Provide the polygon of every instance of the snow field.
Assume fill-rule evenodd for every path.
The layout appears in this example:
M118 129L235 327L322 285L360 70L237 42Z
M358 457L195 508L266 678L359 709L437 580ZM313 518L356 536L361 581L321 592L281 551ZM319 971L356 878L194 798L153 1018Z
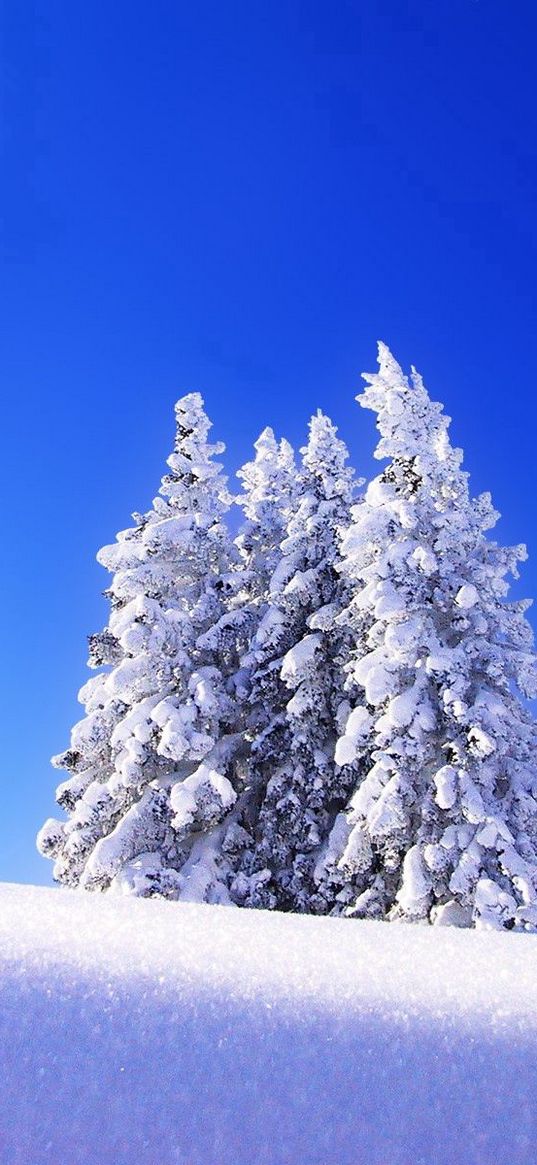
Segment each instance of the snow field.
M0 1162L7 1165L285 1165L535 1165L537 1137L537 938L533 936L353 921L4 885L0 892Z

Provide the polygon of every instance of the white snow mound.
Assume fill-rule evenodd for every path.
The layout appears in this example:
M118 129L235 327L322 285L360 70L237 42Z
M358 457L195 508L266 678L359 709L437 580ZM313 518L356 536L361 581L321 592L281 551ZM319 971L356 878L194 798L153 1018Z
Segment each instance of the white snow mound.
M214 1165L488 1165L535 1165L537 1138L537 937L330 919L91 895L83 892L0 885L0 1160L7 1165Z

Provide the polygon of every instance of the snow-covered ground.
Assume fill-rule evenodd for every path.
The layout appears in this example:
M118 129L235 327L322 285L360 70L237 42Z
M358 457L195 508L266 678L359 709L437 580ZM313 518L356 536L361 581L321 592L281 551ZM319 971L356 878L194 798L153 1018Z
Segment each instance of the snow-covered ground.
M283 915L226 908L95 896L84 893L5 885L0 888L0 1155L2 1165L417 1165L534 1165L537 1157L537 937Z

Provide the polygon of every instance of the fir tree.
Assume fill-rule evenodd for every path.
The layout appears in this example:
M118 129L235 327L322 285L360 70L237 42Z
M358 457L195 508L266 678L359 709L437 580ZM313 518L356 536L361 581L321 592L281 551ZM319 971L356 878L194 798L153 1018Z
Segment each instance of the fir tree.
M234 628L234 640L241 657L235 687L242 734L242 748L235 754L236 780L241 792L224 834L223 847L231 871L240 865L245 847L251 844L251 830L259 812L260 785L253 777L255 767L251 761L270 716L272 686L256 667L256 648L269 634L274 613L270 590L272 578L281 559L281 548L290 516L297 504L298 476L293 449L286 439L277 442L272 429L266 427L254 444L255 456L237 472L243 491L235 500L246 516L235 542L240 558L234 574L236 593L225 619Z
M252 742L249 779L253 793L248 821L243 819L244 847L231 890L233 899L243 905L285 909L312 910L325 908L312 883L314 856L334 814L334 805L343 803L342 782L333 765L335 710L341 696L340 636L335 633L343 585L337 573L339 527L348 523L353 490L352 471L346 467L348 453L328 418L319 413L311 420L309 442L303 453L297 500L287 521L277 563L270 578L266 611L252 642L250 654L252 712L248 727Z
M216 744L214 752L218 770L224 769L238 798L230 802L223 823L194 839L188 860L183 869L182 899L228 901L228 886L234 861L246 835L238 821L253 816L254 791L250 779L250 726L256 715L252 683L250 645L267 611L267 594L270 577L280 554L280 546L296 490L296 469L293 450L286 440L278 442L271 428L265 428L254 444L255 456L236 473L242 483L243 493L234 499L246 516L234 545L236 554L228 580L228 598L221 616L208 630L200 641L205 649L218 656L227 647L228 668L227 691L233 700L234 732ZM180 810L190 785L188 780L172 789L172 804Z
M296 490L296 465L292 448L286 440L277 441L272 428L266 427L254 444L255 457L238 471L237 475L242 484L243 494L236 499L246 518L235 541L240 553L240 566L245 594L258 605L266 600L268 584L279 558L281 543Z
M245 519L235 540L237 559L234 565L233 584L234 593L223 619L226 625L233 628L234 643L242 658L243 666L240 676L240 690L245 701L250 705L251 699L248 651L253 638L268 608L268 594L270 581L281 554L281 546L289 516L296 502L297 476L294 452L289 442L284 439L278 442L272 429L267 426L254 444L255 456L236 473L241 482L243 493L234 499L243 512Z
M534 749L537 731L523 699L537 693L531 629L525 617L526 602L507 602L508 574L517 577L517 564L526 557L523 546L505 550L486 536L497 520L488 494L471 499L461 453L449 444L447 419L440 405L431 402L417 372L408 381L384 344L380 345L379 374L364 377L368 385L358 401L375 412L381 437L375 456L390 459L386 470L370 484L343 544L343 571L353 594L343 618L354 637L354 650L347 664L347 686L353 705L335 753L339 766L356 774L356 787L346 811L337 820L316 877L334 912L393 919L520 929L535 928L537 872L536 831L537 764Z
M119 534L115 545L103 548L97 559L114 574L108 594L112 608L107 629L90 637L90 667L109 667L87 683L79 694L87 715L73 728L70 748L52 762L73 775L57 789L57 802L69 814L66 821L49 820L37 837L41 853L55 859L54 874L58 882L93 889L120 888L128 893L177 897L185 883L184 869L194 838L211 829L222 819L236 797L226 774L226 735L233 730L233 701L226 688L226 676L237 666L228 642L221 641L209 651L202 639L222 615L232 583L232 547L223 518L230 501L221 467L213 460L225 447L206 442L210 427L200 395L194 392L176 404L177 433L174 451L168 459L169 468L150 512L135 516L136 526Z

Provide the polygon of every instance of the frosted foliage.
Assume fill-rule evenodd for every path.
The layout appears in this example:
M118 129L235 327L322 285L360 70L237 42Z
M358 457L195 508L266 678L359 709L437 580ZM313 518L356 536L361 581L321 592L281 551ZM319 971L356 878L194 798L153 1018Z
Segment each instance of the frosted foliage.
M345 668L349 712L336 745L336 763L355 769L355 788L346 808L346 831L338 821L317 868L317 882L334 913L503 928L535 929L537 922L536 794L537 790L536 728L524 700L537 693L537 680L531 630L524 613L528 604L507 601L508 580L525 556L524 547L502 548L486 535L497 519L488 494L472 500L460 450L451 447L448 436L449 417L428 396L420 376L414 370L408 380L388 350L380 344L378 374L368 376L359 404L376 412L380 441L375 455L389 463L368 488L342 541L342 572L352 594L343 617L353 640Z
M265 428L254 444L255 454L254 460L245 464L237 475L242 483L243 493L237 500L243 511L246 519L237 540L245 565L250 568L251 580L260 594L264 593L268 580L272 574L279 556L279 548L296 489L296 465L293 451L287 440L277 442L272 428Z
M175 785L172 791L171 803L174 814L173 824L177 833L189 832L194 821L198 830L206 824L215 824L220 822L236 800L236 793L231 783L226 777L205 765L201 765L197 770L182 782Z
M236 642L246 658L252 640L261 624L266 627L270 614L268 591L281 554L280 547L285 534L287 522L296 502L297 488L297 471L293 449L285 439L278 442L271 428L265 428L254 444L255 458L244 465L237 474L242 484L242 493L235 499L243 512L244 520L235 542L239 557L235 575L235 595L227 621L234 629Z
M178 789L217 747L224 767L230 763L222 742L233 735L233 704L228 682L238 666L234 646L216 630L209 651L204 640L222 618L233 584L234 551L223 519L231 501L221 467L215 459L225 446L208 444L209 423L200 394L192 393L176 404L176 441L158 497L147 514L135 516L135 526L118 534L116 543L101 550L97 559L114 575L107 593L112 606L106 630L90 637L90 667L106 667L79 693L86 715L72 731L70 748L53 762L73 775L59 786L56 800L67 813L67 820L46 822L37 841L42 853L53 858L55 879L68 885L96 889L116 888L125 893L177 897L181 887L180 869L189 857L193 835L211 827L220 815L208 807L208 786L190 787L192 831L187 829L185 815L176 829ZM223 803L229 804L226 773L220 779L227 784Z
M342 608L345 585L337 571L340 528L348 523L354 488L352 471L346 465L348 453L329 419L320 412L311 420L308 445L304 448L295 504L287 519L283 538L268 586L268 603L248 651L247 662L251 675L247 735L252 745L248 765L248 798L237 814L237 824L224 841L233 856L235 874L230 887L231 898L241 905L324 912L324 900L317 894L313 879L314 858L334 819L339 799L343 805L348 790L334 766L335 712L342 697L342 634L337 625L337 615Z
M225 446L209 443L210 424L199 393L186 395L176 405L177 437L157 499L97 557L111 575L109 624L89 639L89 665L97 671L78 694L85 714L72 730L70 747L53 761L67 772L56 791L65 818L46 822L38 837L39 849L54 861L55 879L69 886L127 894L316 913L517 930L537 930L537 728L526 701L537 693L537 669L526 603L509 599L509 585L525 555L525 547L502 548L489 536L498 518L488 494L471 498L460 450L452 447L442 406L431 401L417 371L406 377L386 346L379 345L379 372L368 376L359 403L376 414L380 438L375 456L388 463L359 498L345 446L328 416L315 414L298 468L290 445L266 427L255 442L253 458L240 469L241 496L231 499L218 457ZM243 523L234 542L225 521L232 500L242 509Z

